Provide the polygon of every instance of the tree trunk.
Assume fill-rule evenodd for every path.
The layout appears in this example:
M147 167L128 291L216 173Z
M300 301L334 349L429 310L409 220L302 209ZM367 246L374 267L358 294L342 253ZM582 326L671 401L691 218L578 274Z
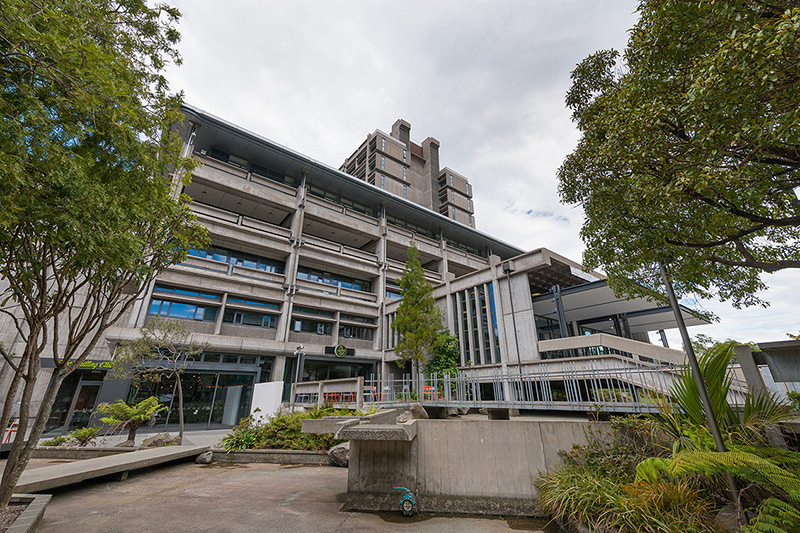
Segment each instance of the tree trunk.
M139 427L137 423L133 423L128 426L129 433L128 434L128 441L135 441L135 438L138 427Z
M2 417L0 417L0 430L2 430L0 438L5 438L6 430L8 429L11 418L11 413L13 412L14 404L19 387L20 382L22 378L22 365L26 364L25 360L20 361L20 371L15 373L10 384L5 401L3 406ZM7 368L11 369L10 364Z
M175 372L178 399L179 419L179 436L180 444L184 443L183 442L184 428L184 422L183 399L181 377L179 373Z
M61 375L60 369L56 368L54 376L47 388L30 435L26 443L24 441L33 389L36 382L35 378L26 383L26 387L23 395L20 412L20 428L11 451L7 460L0 489L0 509L5 508L8 504L18 481L29 461L32 452L42 435L57 394L65 376ZM34 364L38 375L39 364Z

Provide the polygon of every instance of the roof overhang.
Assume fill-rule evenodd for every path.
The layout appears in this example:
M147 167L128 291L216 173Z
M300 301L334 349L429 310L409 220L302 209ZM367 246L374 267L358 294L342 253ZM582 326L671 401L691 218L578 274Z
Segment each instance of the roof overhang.
M480 250L490 249L492 253L506 259L522 254L524 250L484 233L452 220L438 213L387 192L382 189L250 131L237 126L191 105L184 104L181 109L191 122L199 126L196 130L194 145L197 150L215 147L254 163L299 179L303 171L307 171L307 180L313 184L378 210L382 204L388 214L419 226L433 229L445 237Z
M639 333L676 328L677 324L672 309L643 298L622 299L616 296L605 279L561 289L561 297L567 322L575 322L588 325L597 331L618 334L614 329L614 321L609 319L615 315L625 315L632 333ZM533 297L534 315L557 319L557 315L552 291ZM686 326L705 325L711 323L686 307L680 306Z

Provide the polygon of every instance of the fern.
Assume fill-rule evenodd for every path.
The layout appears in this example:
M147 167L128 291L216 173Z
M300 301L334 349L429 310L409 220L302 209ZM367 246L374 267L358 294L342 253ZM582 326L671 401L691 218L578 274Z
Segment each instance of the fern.
M669 472L669 467L672 461L668 459L654 457L643 460L636 466L636 471L635 484L644 481L653 482L657 481L659 474Z
M795 533L800 530L800 512L798 508L788 503L776 498L767 498L759 508L758 514L750 524L742 530L747 533Z
M751 453L732 451L720 453L714 452L696 451L692 452L683 452L674 457L670 463L668 471L671 475L676 476L687 474L699 474L706 477L720 476L730 473L736 477L753 483L757 483L776 488L786 493L793 500L800 501L800 478L792 472L773 461Z

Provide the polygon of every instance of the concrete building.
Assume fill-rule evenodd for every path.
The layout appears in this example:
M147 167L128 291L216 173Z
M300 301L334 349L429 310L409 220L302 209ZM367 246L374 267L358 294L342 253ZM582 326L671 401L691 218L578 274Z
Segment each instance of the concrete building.
M438 165L438 142L430 137L419 146L410 141L410 125L402 120L394 124L391 136L376 129L339 171L194 107L184 106L186 121L179 127L187 152L200 162L184 192L194 198L193 211L209 231L211 247L191 251L187 260L162 272L84 364L63 384L47 429L56 431L86 424L96 403L124 398L130 401L153 395L171 406L175 384L168 380L136 386L102 381L117 343L139 336L138 329L155 315L182 321L197 340L210 345L201 359L193 362L183 375L187 424L228 427L249 413L254 383L282 381L287 402L293 382L402 373L394 355L395 338L390 326L401 297L399 285L409 243L416 244L427 279L434 285L437 302L446 313L448 329L459 336L463 366L483 375L550 365L567 358L586 369L599 360L612 359L621 364L681 363L684 353L648 343L648 332L675 326L671 312L643 299L621 300L614 296L600 273L583 271L579 264L543 248L528 252L474 229L470 189L464 177ZM11 328L0 328L0 339L12 350L18 349ZM0 376L0 393L8 386L8 368ZM701 321L687 311L684 316L690 325ZM43 381L53 372L44 358Z
M475 227L474 208L472 201L472 190L467 178L447 167L440 168L439 141L429 136L419 145L410 138L411 124L399 118L393 125L390 135L378 129L371 133L352 155L346 159L339 170L356 177L389 192L471 227Z

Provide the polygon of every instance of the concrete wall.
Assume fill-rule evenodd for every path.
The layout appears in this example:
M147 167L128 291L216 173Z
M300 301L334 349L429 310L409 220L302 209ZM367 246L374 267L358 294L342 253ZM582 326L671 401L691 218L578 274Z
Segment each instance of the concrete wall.
M537 475L552 469L560 464L559 450L569 450L574 443L586 443L584 431L591 423L579 421L541 421L521 419L507 421L478 419L452 420L417 420L417 437L410 442L396 441L351 441L347 504L351 510L386 511L397 509L401 496L393 487L404 486L416 492L419 511L529 516L538 514L538 492L534 484Z

